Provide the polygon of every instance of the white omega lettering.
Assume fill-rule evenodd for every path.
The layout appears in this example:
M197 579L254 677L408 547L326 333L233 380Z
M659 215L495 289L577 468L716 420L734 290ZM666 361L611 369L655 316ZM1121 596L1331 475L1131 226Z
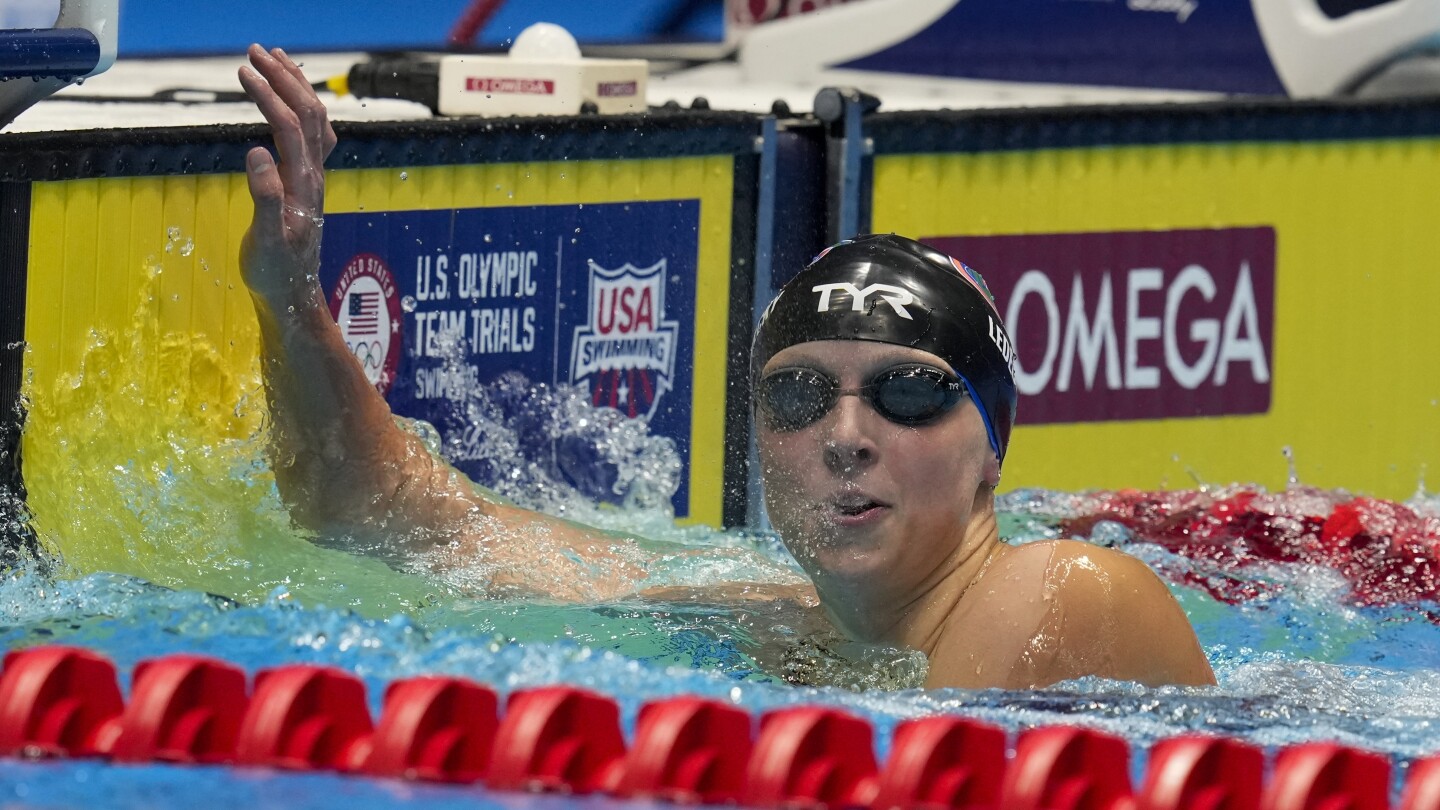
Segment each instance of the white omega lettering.
M1034 294L1039 296L1046 310L1047 321L1045 354L1039 366L1033 371L1027 371L1018 359L1014 365L1014 376L1017 389L1023 394L1037 394L1044 390L1050 381L1059 347L1060 316L1053 286L1047 276L1041 271L1032 269L1025 272L1019 279L1011 294L1005 319L1008 329L1015 335L1024 334L1018 322L1021 306L1028 295Z
M1074 276L1068 316L1065 326L1059 371L1055 386L1057 391L1067 391L1070 387L1075 357L1079 358L1086 390L1092 390L1102 353L1105 359L1105 384L1108 389L1119 389L1121 385L1119 350L1113 315L1111 275L1107 271L1102 277L1094 322L1087 323L1082 276Z
M848 293L851 297L851 310L859 312L865 311L865 301L873 294L879 293L882 299L891 306L897 315L905 319L913 319L904 306L914 302L914 297L909 291L902 288L884 284L872 284L862 290L847 281L813 286L811 291L821 293L816 312L828 311L831 307L831 294L838 291Z
M1125 358L1125 388L1131 390L1158 388L1160 383L1159 368L1139 364L1139 342L1161 337L1161 319L1153 317L1139 317L1139 299L1142 292L1159 290L1163 288L1163 272L1157 268L1137 268L1129 271L1127 282Z
M1234 296L1225 317L1218 358L1216 362L1214 381L1216 385L1224 385L1228 378L1229 363L1246 361L1250 362L1252 378L1259 383L1269 383L1270 375L1258 323L1259 318L1248 261L1242 262ZM1241 337L1242 326L1246 336Z
M1219 322L1212 318L1198 318L1190 324L1189 340L1205 344L1200 357L1193 365L1186 363L1180 353L1177 341L1177 319L1185 293L1196 289L1207 304L1215 298L1216 286L1210 273L1197 263L1185 267L1167 290L1164 317L1164 350L1166 366L1176 381L1185 389L1195 389L1209 376L1218 350Z
M1239 382L1269 384L1272 378L1266 344L1265 317L1258 302L1251 262L1241 261L1236 275L1217 274L1199 262L1186 263L1176 272L1153 267L1070 275L1069 291L1063 291L1064 277L1033 268L1021 274L1009 296L1004 321L1023 353L1012 367L1017 389L1026 395L1049 392L1152 390L1167 387L1190 391ZM1005 350L993 330L991 336Z

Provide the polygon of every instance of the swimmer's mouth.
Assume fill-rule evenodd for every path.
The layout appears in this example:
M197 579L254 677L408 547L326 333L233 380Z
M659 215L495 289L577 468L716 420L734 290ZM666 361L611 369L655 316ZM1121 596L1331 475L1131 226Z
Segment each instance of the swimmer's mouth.
M829 506L833 512L842 517L857 517L888 506L888 504L862 494L847 494L835 498L830 501Z

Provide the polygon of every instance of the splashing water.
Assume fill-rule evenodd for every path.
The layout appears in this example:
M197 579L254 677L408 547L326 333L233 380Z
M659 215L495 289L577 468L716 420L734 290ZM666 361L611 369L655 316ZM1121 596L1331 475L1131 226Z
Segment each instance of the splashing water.
M45 548L60 559L60 574L71 578L100 570L132 575L163 586L211 592L255 602L279 587L315 603L348 606L374 616L409 609L429 599L437 584L404 576L375 561L316 547L293 529L265 460L264 405L256 367L235 371L215 347L189 334L166 334L159 326L158 268L151 269L129 328L119 333L92 331L76 372L48 384L26 381L25 474L33 528Z
M75 373L43 388L32 381L24 394L32 405L26 427L26 470L33 529L59 561L59 581L41 593L72 603L71 585L110 594L116 575L190 593L207 593L244 604L328 606L375 618L401 613L425 618L427 625L470 628L516 640L606 642L634 657L725 668L734 673L763 677L745 646L795 633L798 617L688 605L614 604L589 608L476 598L499 572L483 558L448 560L449 547L416 557L398 570L374 559L318 546L291 524L266 459L268 437L258 369L252 364L235 370L215 347L191 334L166 334L159 326L156 267L126 330L92 333ZM636 537L617 538L616 554L632 573L623 591L748 581L795 584L802 580L773 537L675 528L668 502L679 480L679 461L672 445L612 411L592 408L577 391L506 377L457 401L453 420L473 419L491 469L508 472L491 483L502 496ZM624 508L603 507L582 496L571 461L527 462L517 451L534 431L610 470L604 486ZM915 683L913 653L842 649L830 657L842 661L911 660L907 676L875 673L873 683ZM571 549L548 542L543 529L518 531L506 541L537 550L531 559L558 563ZM454 451L425 423L410 423L436 450ZM100 615L127 615L129 594L92 610ZM827 678L863 685L833 665ZM143 606L155 590L141 589L134 598ZM150 627L154 617L138 615L132 621Z
M420 673L453 673L505 690L563 681L619 697L628 723L644 700L684 693L720 698L754 711L819 700L870 718L882 745L899 719L942 712L962 713L1014 729L1049 723L1078 723L1126 736L1137 748L1182 731L1201 730L1238 735L1267 746L1327 738L1407 759L1440 750L1440 614L1427 584L1432 556L1407 562L1397 555L1438 549L1440 501L1424 494L1401 506L1296 485L1278 494L1242 487L1148 494L1013 492L999 499L1002 535L1018 543L1075 535L1140 556L1171 582L1217 671L1219 687L1160 689L1088 678L1033 692L917 690L924 677L924 658L906 651L855 645L817 631L779 603L629 597L597 604L477 597L475 563L443 566L423 557L403 570L316 545L292 526L269 471L263 397L254 364L237 369L205 341L161 330L154 289L146 289L127 331L92 333L77 372L46 386L27 381L26 476L29 514L5 488L7 530L33 530L55 563L16 563L0 579L0 631L8 648L55 642L87 645L115 659L124 673L141 658L180 652L216 655L253 670L297 661L331 664L359 673L377 702L384 682ZM675 527L668 503L681 474L673 445L613 411L593 408L579 390L509 375L460 397L441 423L449 441L422 423L409 424L449 459L479 462L489 473L483 483L501 497L623 534L633 589L712 586L745 580L784 586L802 581L773 535ZM557 450L537 459L520 450L538 444ZM406 799L379 789L376 806ZM223 786L228 775L186 777ZM539 533L510 539L544 543Z

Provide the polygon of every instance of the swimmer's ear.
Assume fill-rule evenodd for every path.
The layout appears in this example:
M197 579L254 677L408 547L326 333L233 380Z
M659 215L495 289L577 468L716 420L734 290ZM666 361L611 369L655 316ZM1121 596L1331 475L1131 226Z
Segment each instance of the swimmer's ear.
M1000 482L1001 476L1001 466L999 458L993 454L988 454L982 470L982 479L985 485L992 489L997 488Z

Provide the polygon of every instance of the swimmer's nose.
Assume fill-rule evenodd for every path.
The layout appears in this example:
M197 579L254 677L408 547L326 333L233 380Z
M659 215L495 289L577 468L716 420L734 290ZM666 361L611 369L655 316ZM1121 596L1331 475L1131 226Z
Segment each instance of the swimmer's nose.
M828 469L833 473L845 475L860 471L873 464L878 454L869 423L872 417L880 418L863 398L853 395L842 395L838 400L823 427L827 429L824 445L824 459Z

